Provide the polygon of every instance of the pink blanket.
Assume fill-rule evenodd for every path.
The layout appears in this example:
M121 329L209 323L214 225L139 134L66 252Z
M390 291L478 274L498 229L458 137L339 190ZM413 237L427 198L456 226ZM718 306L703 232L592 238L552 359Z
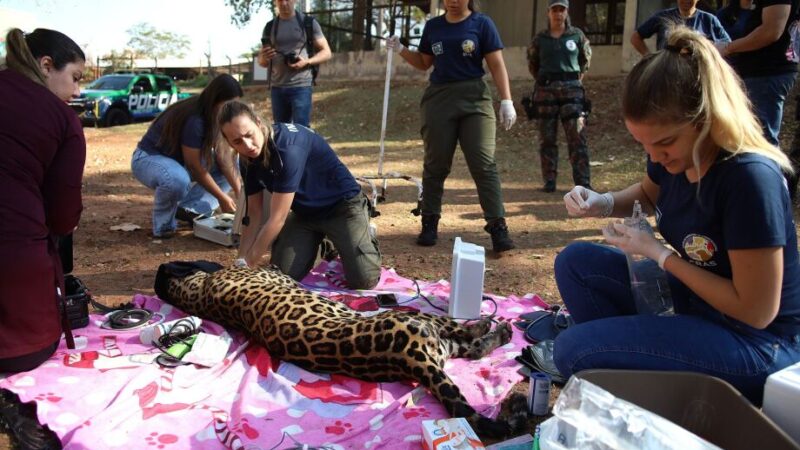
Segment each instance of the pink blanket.
M211 369L190 365L169 369L143 362L156 350L140 343L137 330L119 332L99 328L104 317L92 314L92 324L76 331L76 350L67 350L63 342L53 357L37 369L0 380L0 387L16 392L23 401L37 401L39 421L49 426L69 449L282 449L305 445L337 449L421 449L421 420L448 417L442 406L426 390L409 382L372 383L341 376L313 373L271 358L263 348L249 344L241 334L232 331L233 342L224 361ZM496 417L501 401L522 377L516 372L520 365L513 359L527 343L516 328L511 342L480 361L450 360L445 368L472 405L485 416ZM320 264L303 282L307 287L363 311L378 309L371 296L378 292L397 292L401 304L428 312L437 312L424 300L417 297L414 282L384 268L379 286L373 291L350 291L341 288L338 262ZM546 305L537 295L495 297L498 318L510 319ZM419 282L419 287L434 305L447 309L448 282ZM185 315L154 297L135 295L134 302L165 315L165 321ZM202 325L215 335L225 332L222 327L207 321ZM492 313L496 305L484 301L483 313Z

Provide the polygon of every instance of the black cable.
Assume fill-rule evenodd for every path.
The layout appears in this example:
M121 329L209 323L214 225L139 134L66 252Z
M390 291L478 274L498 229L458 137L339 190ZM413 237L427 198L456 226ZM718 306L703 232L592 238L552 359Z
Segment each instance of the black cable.
M447 313L449 311L436 305L424 294L423 294L419 285L418 280L414 279L413 282L417 293L409 299L403 302L398 302L397 306L405 305L420 298L426 301L428 305L437 310ZM487 317L489 318L495 323L499 322L495 319L494 319L499 307L496 301L489 296L483 295L482 297L482 301L489 301L494 305L494 309L490 314L486 315L481 314L481 317ZM453 319L465 320L467 323L476 319L463 319L455 318Z
M153 312L147 309L132 308L126 309L115 310L108 315L106 320L103 324L104 327L116 330L128 330L142 326L148 323L153 316Z
M163 352L165 353L172 346L179 343L184 342L199 332L193 321L187 318L182 318L176 322L163 334L153 341L153 345Z

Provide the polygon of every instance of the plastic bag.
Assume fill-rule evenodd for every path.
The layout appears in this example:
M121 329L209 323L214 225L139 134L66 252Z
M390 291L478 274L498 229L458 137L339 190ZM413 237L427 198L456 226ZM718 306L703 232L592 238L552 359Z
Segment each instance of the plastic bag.
M666 316L674 316L674 308L667 276L665 271L659 267L657 262L643 256L625 254L628 266L632 292L638 314L646 314ZM626 226L637 228L648 233L653 236L654 232L647 219L647 215L642 210L641 205L637 199L634 204L632 217L627 217L623 220Z
M698 436L663 418L622 399L617 398L600 387L578 377L572 377L562 391L555 404L553 411L555 416L540 424L539 445L541 450L569 450L573 449L600 450L638 450L642 449L655 450L677 449L688 450L711 450L719 448Z

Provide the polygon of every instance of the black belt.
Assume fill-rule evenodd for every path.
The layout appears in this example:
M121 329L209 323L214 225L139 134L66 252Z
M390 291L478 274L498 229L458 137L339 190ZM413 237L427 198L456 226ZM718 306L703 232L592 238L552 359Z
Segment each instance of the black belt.
M569 72L565 73L561 73L545 74L540 75L537 81L543 84L546 84L553 81L572 81L580 79L580 73L576 72Z

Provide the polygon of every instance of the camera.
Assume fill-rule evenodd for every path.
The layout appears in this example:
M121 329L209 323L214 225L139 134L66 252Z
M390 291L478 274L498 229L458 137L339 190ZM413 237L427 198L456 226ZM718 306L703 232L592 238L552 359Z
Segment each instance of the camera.
M285 63L287 64L293 64L297 63L300 59L295 52L293 52L289 53L283 54Z
M91 300L91 295L88 289L79 278L73 275L65 275L65 284L66 294L59 299L61 303L62 313L65 314L71 329L76 329L86 327L89 323L89 316L88 307Z

